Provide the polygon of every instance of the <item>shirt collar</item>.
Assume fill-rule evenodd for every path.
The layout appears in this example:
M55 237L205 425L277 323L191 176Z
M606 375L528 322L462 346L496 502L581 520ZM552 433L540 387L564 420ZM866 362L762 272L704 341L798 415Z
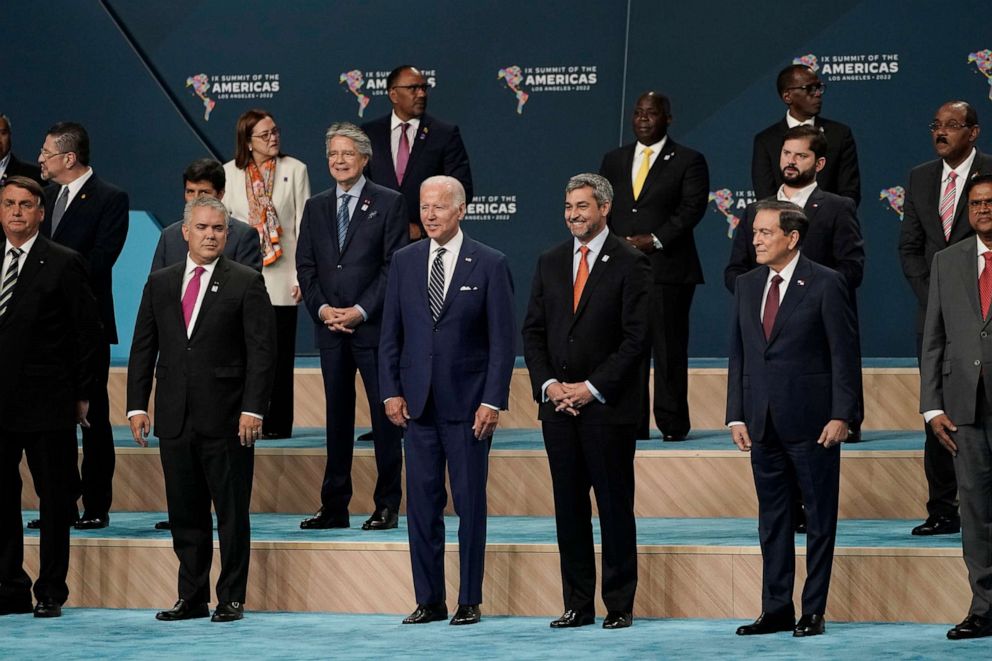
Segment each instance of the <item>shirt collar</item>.
M943 166L942 175L942 182L947 180L952 170L957 174L957 179L964 183L975 159L977 153L977 149L973 148L969 156L955 168L951 168L946 161L942 161Z
M36 234L26 241L19 248L23 253L22 257L27 255L35 243L40 233L34 233ZM5 240L5 245L3 255L0 255L0 261L5 258L9 250L14 247L8 240Z
M809 120L801 121L795 118L787 111L786 116L786 121L789 128L793 128L801 125L816 126L815 121L816 117L811 117Z
M8 167L11 159L12 151L8 151L7 155L0 159L0 171L5 172L7 167Z
M786 195L785 190L785 184L781 185L776 196L779 201L788 201L798 205L800 208L804 208L810 196L817 186L815 179L813 182L797 191L791 198Z
M976 234L976 238L978 250L978 256L982 256L985 252L990 252L990 250Z
M197 266L202 266L207 276L211 275L217 264L219 257L207 264L200 265L195 263L187 253L186 262L186 267L184 273L184 275L192 273Z
M360 198L367 180L364 175L360 175L360 177L356 183L347 191L343 190L339 184L335 186L335 195L336 199L340 199L341 195L346 194L357 199Z
M586 245L591 253L598 254L601 252L609 232L608 228L604 228L599 234L588 242L584 244L577 238L573 237L573 254L579 251L579 250L582 245Z
M456 255L460 252L461 247L463 243L464 235L460 228L459 228L455 236L442 246L451 254ZM432 238L430 241L430 245L429 254L434 255L439 247L443 247Z
M395 129L405 122L399 118L394 111L391 114L391 125L390 123L391 132L397 130ZM419 127L422 117L415 117L405 121L416 130L420 128Z
M637 141L635 149L635 157L639 156L643 153L645 149L649 148L652 150L652 154L659 154L667 142L667 134L659 141L651 145L645 145Z
M800 252L798 250L792 260L778 273L782 278L784 282L789 283L791 280L797 265ZM777 273L773 269L769 268L768 281Z

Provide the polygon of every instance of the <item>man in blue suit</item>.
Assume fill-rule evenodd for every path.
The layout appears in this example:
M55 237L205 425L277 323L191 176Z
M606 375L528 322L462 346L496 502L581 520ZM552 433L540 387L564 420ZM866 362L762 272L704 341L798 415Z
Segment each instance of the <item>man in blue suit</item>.
M479 622L486 538L486 487L491 437L498 423L499 411L507 409L509 385L515 357L513 284L505 255L467 237L458 227L467 210L464 187L451 176L428 177L420 189L420 216L430 241L418 242L397 252L390 264L379 349L380 390L390 422L406 429L407 515L417 609L403 622L417 624L446 619L444 556L445 463L448 469L455 510L459 517L460 586L457 611L450 624L471 624Z
M836 535L841 441L847 437L849 422L857 417L858 358L856 322L849 286L842 275L803 256L799 249L810 224L800 207L790 202L763 200L757 204L753 228L753 241L759 267L737 277L729 353L727 419L733 440L741 451L750 451L759 508L759 532L763 561L762 613L753 624L739 627L737 635L756 635L791 630L796 637L822 634ZM797 480L807 509L807 577L802 596L802 617L796 623L792 598L795 573L795 545L792 518L792 488Z
M315 515L301 522L301 529L345 528L349 526L349 505L352 495L351 473L354 442L356 368L361 374L370 407L378 477L374 493L374 512L362 526L365 531L396 528L401 497L402 433L384 415L378 384L378 348L380 323L388 269L394 252L408 243L405 201L400 194L366 180L362 172L373 152L369 138L353 123L331 124L325 135L328 168L337 185L309 199L304 209L296 255L298 276L306 305L315 323L315 337L320 353L326 400L327 458L321 493L321 506Z

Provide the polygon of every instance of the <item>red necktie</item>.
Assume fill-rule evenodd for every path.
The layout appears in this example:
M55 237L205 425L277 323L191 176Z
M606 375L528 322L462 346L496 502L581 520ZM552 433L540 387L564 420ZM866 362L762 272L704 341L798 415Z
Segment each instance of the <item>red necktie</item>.
M978 281L982 315L983 319L987 319L989 313L990 303L992 303L992 252L986 252L982 254L985 260L984 267L979 277Z
M182 309L186 328L189 330L191 317L193 313L200 289L201 276L205 270L203 266L197 266L194 270L194 274L187 287L182 299Z
M409 124L403 122L400 126L401 130L396 157L396 173L397 183L401 185L406 171L410 153L410 147L407 135Z
M954 205L956 190L955 180L958 175L953 171L951 171L948 178L948 182L940 202L939 213L945 238L945 240L949 240L952 228L955 205Z
M573 287L573 312L577 309L585 285L589 276L589 271L587 257L589 250L588 246L581 246L579 249L581 255Z
M781 276L777 274L771 279L771 282L766 299L764 313L762 323L766 340L770 338L780 305L780 295L779 284L784 280Z

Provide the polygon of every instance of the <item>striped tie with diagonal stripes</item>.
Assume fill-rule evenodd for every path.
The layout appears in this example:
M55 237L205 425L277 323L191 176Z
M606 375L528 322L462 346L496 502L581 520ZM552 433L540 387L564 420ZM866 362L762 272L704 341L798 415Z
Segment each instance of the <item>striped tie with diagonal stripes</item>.
M0 284L0 319L5 314L8 304L11 299L18 275L18 270L19 258L23 252L21 249L12 247L9 251L12 257L11 262L3 278L2 286Z
M952 228L955 207L956 187L955 180L957 176L956 172L951 171L948 177L948 182L940 202L939 213L945 238L945 240L949 240Z
M444 290L445 270L443 260L443 256L447 250L443 247L439 247L436 252L436 256L432 263L429 281L429 302L433 320L436 322L438 318L444 302Z

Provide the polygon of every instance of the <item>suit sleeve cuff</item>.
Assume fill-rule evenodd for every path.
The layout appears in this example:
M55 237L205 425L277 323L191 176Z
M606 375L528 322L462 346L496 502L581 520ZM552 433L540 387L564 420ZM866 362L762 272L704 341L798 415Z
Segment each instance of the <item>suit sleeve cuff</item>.
M924 411L923 415L925 422L928 423L936 417L940 415L944 414L944 411L939 409L932 410Z
M744 425L746 424L742 421L738 421L734 420L736 421L731 421L727 423L727 427L730 428L734 426Z
M482 401L481 405L496 411L498 412L500 411L499 407L483 402Z
M243 411L241 413L242 415L246 415L261 420L265 418L261 415L253 412Z
M357 304L353 307L359 311L363 318L363 321L368 321L368 315L364 308L361 305Z
M554 383L558 383L557 379L552 378L543 383L541 388L542 402L543 403L548 401L547 389L550 385Z
M606 400L604 396L596 389L590 381L586 380L584 383L595 398L598 402L605 404Z
M131 410L126 413L127 420L137 415L148 415L147 411L143 410Z

